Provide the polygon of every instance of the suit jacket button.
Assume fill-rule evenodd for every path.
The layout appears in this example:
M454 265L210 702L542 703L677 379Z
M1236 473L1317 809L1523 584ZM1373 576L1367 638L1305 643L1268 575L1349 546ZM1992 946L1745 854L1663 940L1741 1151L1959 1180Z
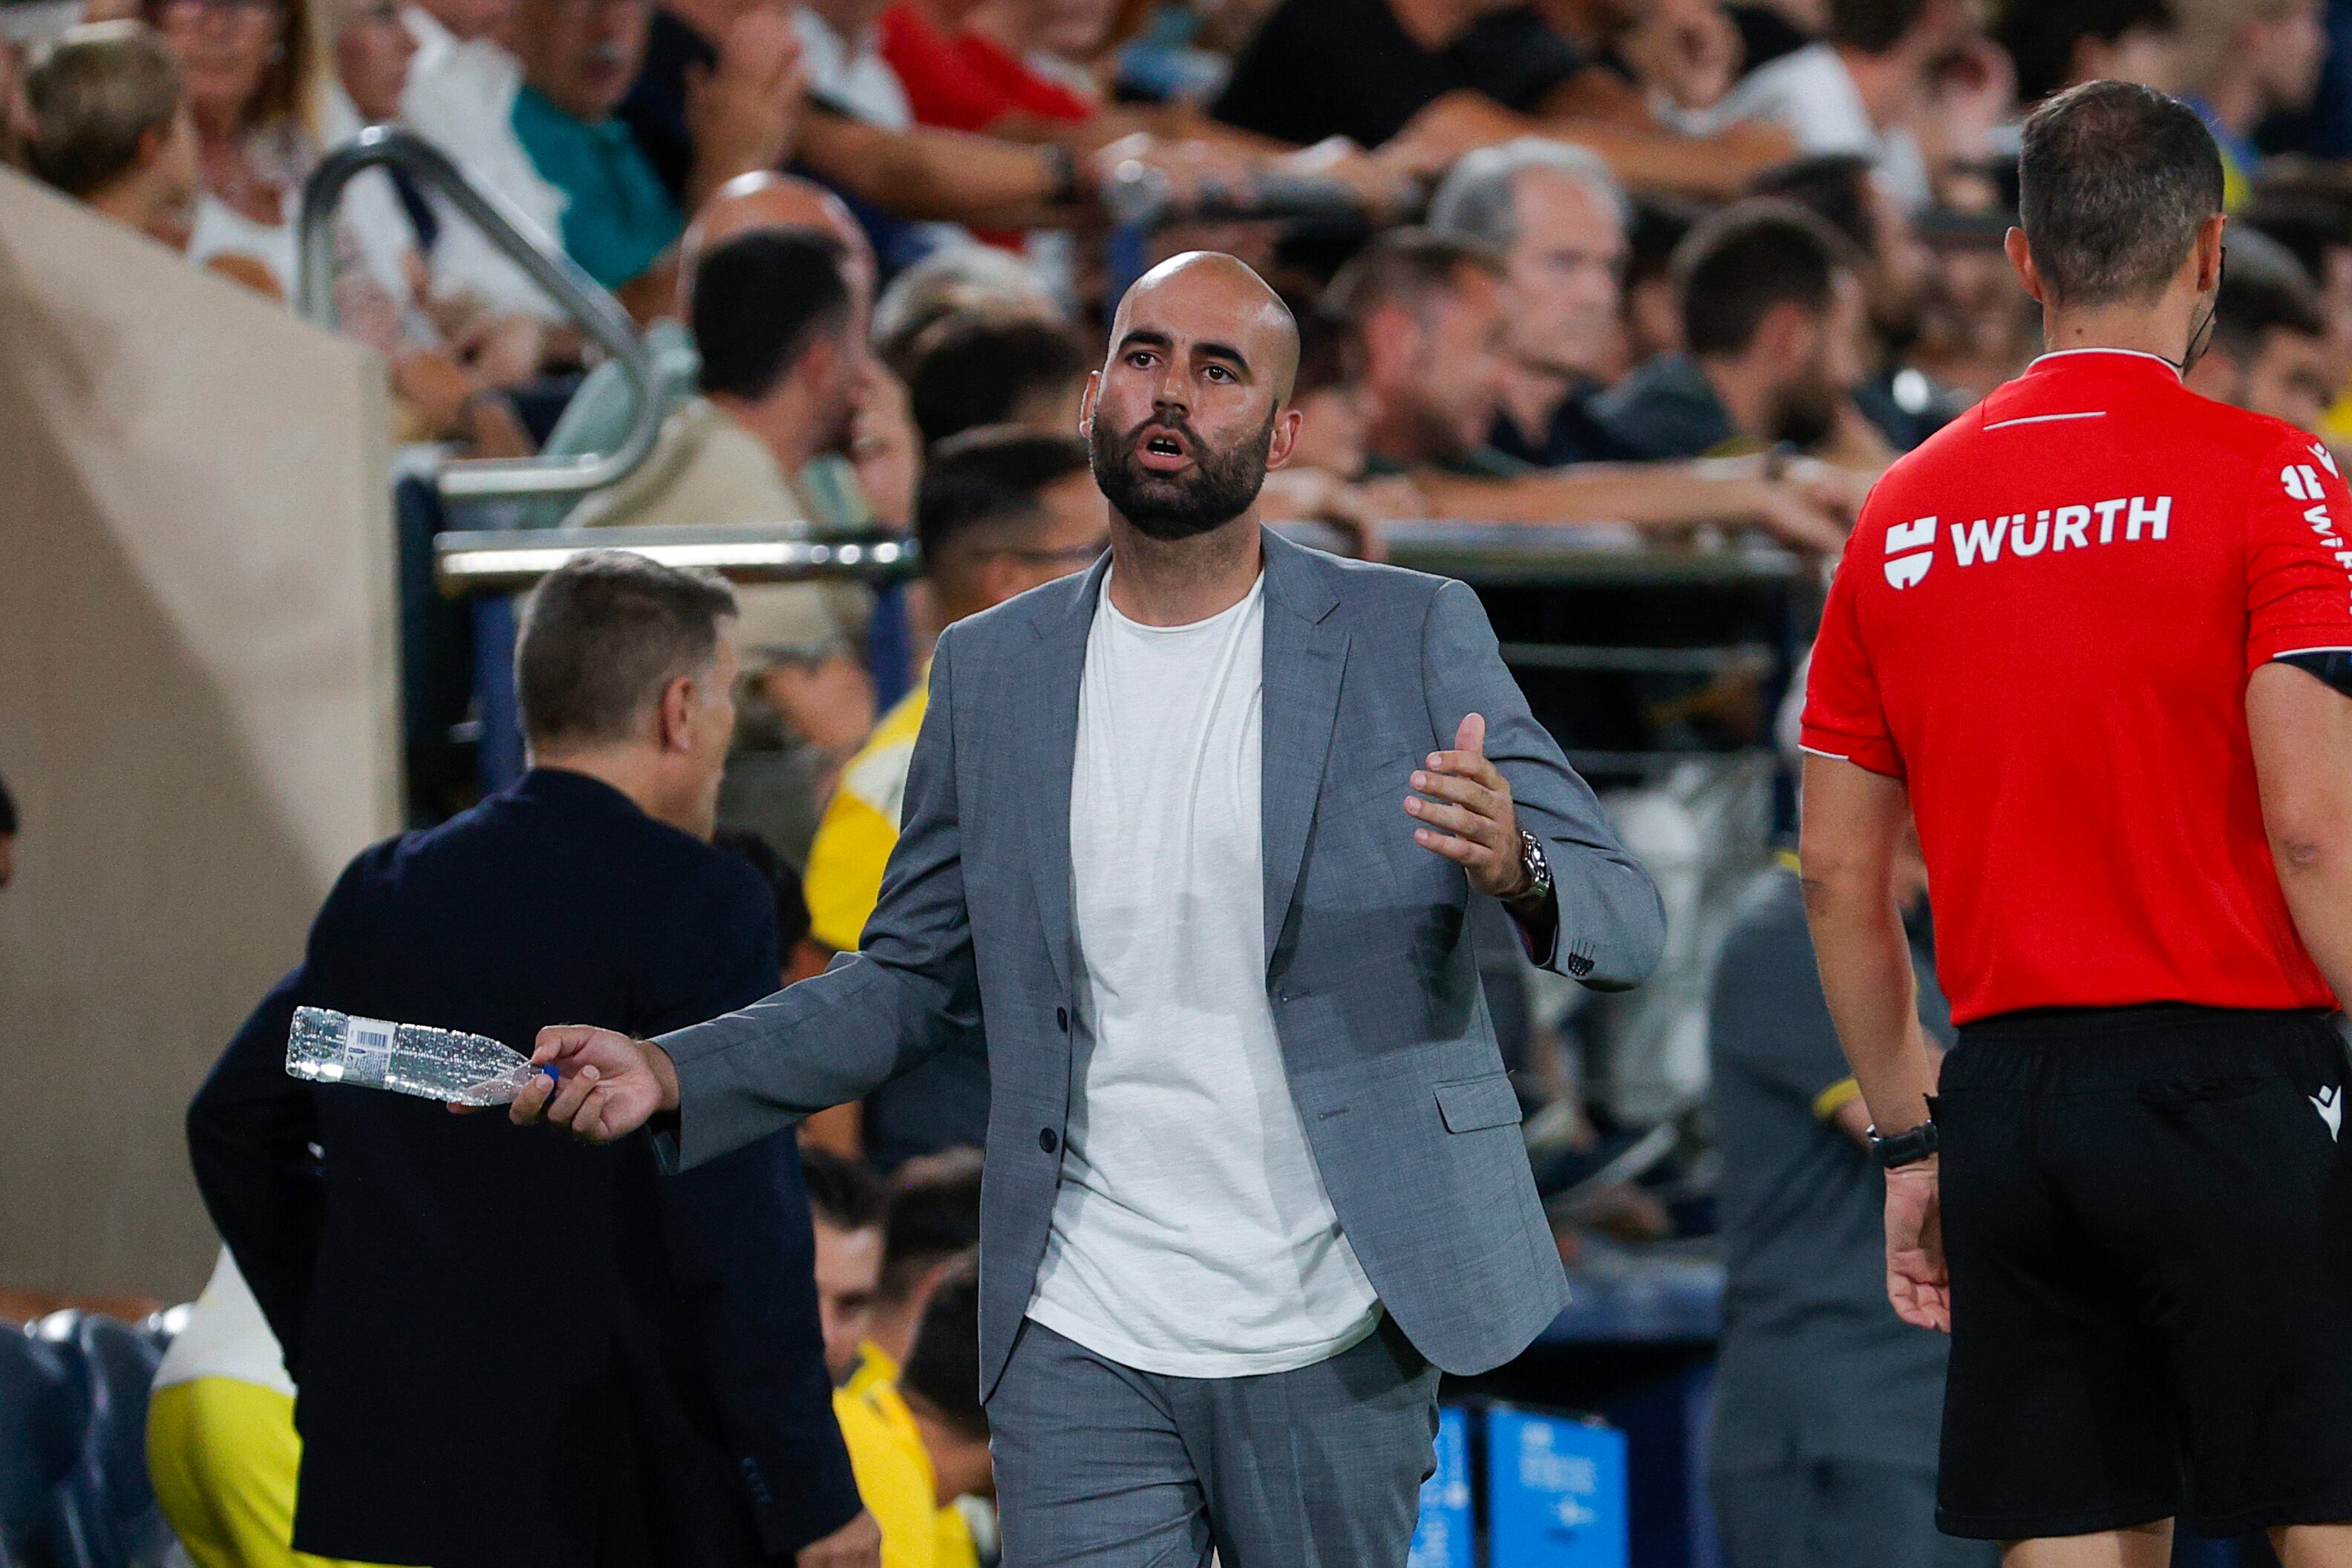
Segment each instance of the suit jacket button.
M1057 1148L1059 1142L1055 1133L1051 1128L1042 1129L1038 1135L1038 1145L1043 1152L1052 1155Z
M1063 1032L1067 1033L1069 1026L1069 1018L1066 1007L1057 1006L1055 1014L1056 1027Z

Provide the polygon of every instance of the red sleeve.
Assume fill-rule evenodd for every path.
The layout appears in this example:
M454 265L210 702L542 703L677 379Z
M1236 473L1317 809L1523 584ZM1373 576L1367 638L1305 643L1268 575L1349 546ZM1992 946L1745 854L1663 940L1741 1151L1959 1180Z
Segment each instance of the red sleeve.
M1002 95L1013 109L1046 120L1082 123L1094 116L1096 106L1064 85L1036 72L1011 52L976 32L968 31L957 40L959 54L976 78Z
M2325 444L2299 434L2280 444L2256 477L2248 511L2244 564L2248 626L2247 671L2284 654L2320 648L2352 648L2352 495Z
M1872 531L1856 529L1832 582L1818 637L1811 653L1799 743L1807 752L1849 761L1870 771L1900 780L1906 778L1905 763L1889 733L1877 681L1858 619L1858 587L1870 563L1854 562L1855 544Z
M1013 107L992 87L974 74L950 40L902 1L884 10L878 23L879 53L904 87L915 119L920 124L981 133Z

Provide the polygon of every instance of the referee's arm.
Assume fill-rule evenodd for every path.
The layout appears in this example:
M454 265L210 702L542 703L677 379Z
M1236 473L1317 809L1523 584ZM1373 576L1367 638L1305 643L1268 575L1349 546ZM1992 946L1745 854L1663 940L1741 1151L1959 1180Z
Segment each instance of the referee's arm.
M1800 877L1826 1001L1870 1119L1882 1136L1903 1132L1927 1121L1936 1075L1927 1037L1920 1022L1911 954L1893 891L1895 861L1909 816L1907 791L1901 782L1839 759L1809 754L1804 760Z
M2265 826L2274 863L2292 918L2307 952L2341 1005L2352 1005L2352 700L2330 681L2348 679L2332 667L2325 677L2315 669L2280 660L2256 668L2246 689L2246 711Z

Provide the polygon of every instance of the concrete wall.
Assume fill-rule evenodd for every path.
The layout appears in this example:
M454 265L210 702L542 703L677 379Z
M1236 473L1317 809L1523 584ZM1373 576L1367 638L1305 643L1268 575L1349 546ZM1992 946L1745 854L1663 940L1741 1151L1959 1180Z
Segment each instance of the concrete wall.
M230 1033L271 981L299 960L307 922L346 858L398 824L395 628L382 375L372 356L0 169L0 765L24 816L16 881L0 894L0 1285L189 1298L202 1282L215 1245L189 1177L181 1119L187 1099Z

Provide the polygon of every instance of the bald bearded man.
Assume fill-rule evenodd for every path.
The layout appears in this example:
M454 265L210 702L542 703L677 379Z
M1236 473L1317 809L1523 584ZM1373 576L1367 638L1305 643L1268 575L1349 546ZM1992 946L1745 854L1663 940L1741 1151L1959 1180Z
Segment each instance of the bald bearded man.
M689 1166L878 1085L984 1018L993 1095L984 1180L980 1373L992 1433L1007 1563L1113 1568L1222 1563L1228 1568L1402 1568L1432 1455L1438 1371L1484 1372L1520 1352L1563 1302L1565 1284L1517 1131L1520 1113L1482 1003L1465 907L1473 896L1501 900L1536 961L1598 988L1633 985L1655 963L1664 928L1657 895L1514 685L1477 599L1457 582L1314 553L1259 527L1257 491L1296 445L1296 323L1262 280L1233 258L1194 252L1149 272L1124 298L1083 405L1097 479L1110 504L1112 552L1097 566L955 625L940 640L897 846L860 952L745 1011L647 1043L582 1026L543 1032L537 1057L561 1071L513 1108L606 1139L663 1116L664 1144Z

